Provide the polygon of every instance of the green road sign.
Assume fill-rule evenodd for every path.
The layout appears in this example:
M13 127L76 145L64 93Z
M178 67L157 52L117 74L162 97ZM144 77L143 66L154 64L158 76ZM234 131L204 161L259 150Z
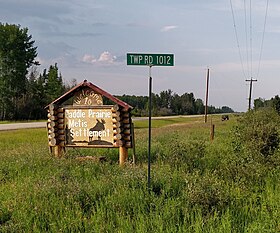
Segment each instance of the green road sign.
M172 54L142 54L128 53L127 56L127 65L136 65L155 66L174 66L174 55Z

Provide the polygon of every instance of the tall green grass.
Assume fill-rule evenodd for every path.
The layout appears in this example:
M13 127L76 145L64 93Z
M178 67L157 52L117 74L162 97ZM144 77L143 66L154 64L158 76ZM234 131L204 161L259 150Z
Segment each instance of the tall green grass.
M68 149L65 158L58 159L51 157L48 152L46 130L42 129L1 132L0 137L0 232L276 232L280 231L279 219L280 215L280 188L279 181L280 173L278 167L266 170L265 174L256 174L256 180L248 173L260 170L248 166L243 168L237 161L231 145L230 132L235 121L221 122L217 116L212 122L216 125L215 140L210 142L210 126L201 120L171 121L162 122L160 127L154 128L152 134L152 147L151 190L147 190L147 129L136 126L136 148L137 164L118 167L118 149ZM79 161L75 158L82 155L107 156L108 162Z

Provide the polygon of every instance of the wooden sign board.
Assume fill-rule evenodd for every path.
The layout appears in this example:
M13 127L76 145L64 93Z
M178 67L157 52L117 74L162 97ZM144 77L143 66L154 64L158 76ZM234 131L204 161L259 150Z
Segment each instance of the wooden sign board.
M99 94L93 91L92 89L88 88L84 88L74 94L73 105L76 106L82 106L103 105L103 102L102 95Z
M114 147L114 139L112 111L112 106L108 105L104 106L98 106L92 107L88 106L84 107L80 106L70 107L65 108L64 120L66 140L64 145L73 147L77 146L84 147Z
M46 107L48 111L48 120L47 124L48 136L48 143L51 153L58 157L62 156L66 151L65 147L114 148L119 148L119 161L121 166L127 160L128 154L128 148L132 148L134 144L131 126L132 126L130 111L132 107L126 103L91 83L85 80L52 102ZM103 97L105 97L114 103L114 105L103 105ZM66 105L67 100L70 105Z

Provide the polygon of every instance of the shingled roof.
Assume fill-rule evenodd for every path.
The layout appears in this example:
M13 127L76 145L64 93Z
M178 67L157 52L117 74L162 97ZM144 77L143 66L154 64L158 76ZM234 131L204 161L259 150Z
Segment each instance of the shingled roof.
M86 80L83 81L76 86L55 100L45 107L46 108L47 108L52 104L61 104L66 101L70 98L74 96L75 93L79 91L85 87L89 87L91 89L96 93L101 95L104 96L122 107L126 110L132 109L133 107L121 100L117 98L105 91L88 81Z

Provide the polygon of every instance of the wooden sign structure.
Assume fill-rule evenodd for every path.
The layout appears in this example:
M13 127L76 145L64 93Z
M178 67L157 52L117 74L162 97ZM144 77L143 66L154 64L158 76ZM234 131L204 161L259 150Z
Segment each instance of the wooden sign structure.
M85 80L51 103L46 107L48 111L48 121L47 126L50 151L53 155L58 157L62 156L67 147L105 148L119 148L119 164L124 164L128 157L128 148L134 147L133 142L133 136L131 113L132 107L126 103L122 101L91 83ZM103 97L106 97L114 103L113 105L103 105ZM65 102L72 99L72 105L66 105Z

